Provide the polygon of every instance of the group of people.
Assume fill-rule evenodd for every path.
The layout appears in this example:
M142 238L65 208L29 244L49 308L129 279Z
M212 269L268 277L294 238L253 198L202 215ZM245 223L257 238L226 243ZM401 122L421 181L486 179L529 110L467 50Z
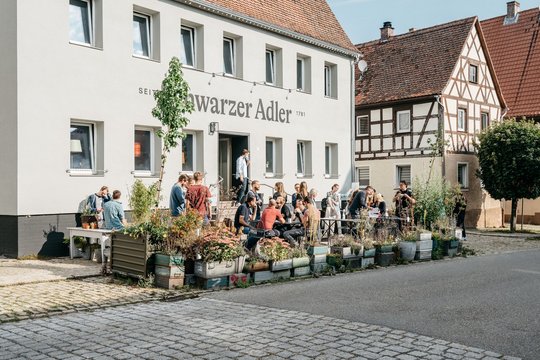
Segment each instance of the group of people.
M212 196L209 188L203 184L204 178L204 174L198 171L193 173L192 177L185 174L181 174L176 182L171 189L169 207L172 216L178 216L187 209L192 209L198 212L203 219L203 225L207 225L210 220L210 199Z
M123 207L120 201L122 193L118 190L114 190L111 195L108 186L102 186L97 192L90 195L83 201L76 218L77 226L80 226L81 219L80 216L87 211L95 216L99 228L114 230L119 230L124 228L127 224Z

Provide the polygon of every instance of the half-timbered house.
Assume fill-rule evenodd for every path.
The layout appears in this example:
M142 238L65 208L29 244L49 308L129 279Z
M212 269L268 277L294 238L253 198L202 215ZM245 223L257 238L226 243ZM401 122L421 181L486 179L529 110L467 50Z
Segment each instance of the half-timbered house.
M481 24L495 71L499 80L502 92L507 102L508 110L505 117L534 119L540 123L540 60L540 11L538 7L526 10L520 11L520 4L516 1L507 2L507 14L482 21ZM518 223L521 219L525 223L540 224L540 198L536 199L522 199L518 205ZM506 203L505 215L508 220L511 210L510 202Z
M454 184L460 184L468 201L467 226L496 226L501 224L501 204L487 196L475 174L477 166L473 145L476 135L491 122L499 119L505 106L487 51L478 18L472 17L420 30L411 29L408 33L394 36L391 23L386 22L381 30L381 39L357 45L363 57L359 70L356 88L356 152L355 159L358 181L361 186L371 184L390 201L401 180L412 182L415 178L422 182L439 174ZM436 147L437 139L441 139L442 146Z

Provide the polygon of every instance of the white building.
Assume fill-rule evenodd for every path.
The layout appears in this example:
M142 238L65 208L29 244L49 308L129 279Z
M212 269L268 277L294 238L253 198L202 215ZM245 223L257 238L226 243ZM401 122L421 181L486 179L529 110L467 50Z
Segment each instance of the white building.
M146 0L3 0L0 4L0 45L4 52L0 66L0 151L2 155L0 189L0 254L19 256L30 254L57 254L66 227L75 225L74 214L80 201L104 185L122 191L124 205L127 209L128 188L139 178L148 184L157 180L161 142L154 134L161 124L150 115L155 103L151 92L159 88L172 56L178 56L185 63L184 74L191 87L196 109L190 117L186 140L170 154L166 167L162 205L167 207L169 190L181 172L205 171L207 185L214 183L222 176L226 187L231 185L235 159L244 147L250 148L252 164L250 177L270 185L282 180L291 193L294 183L306 180L310 186L326 193L334 182L348 188L352 177L352 137L354 64L356 51L324 0L269 1L185 0L168 1ZM263 187L268 196L271 188Z

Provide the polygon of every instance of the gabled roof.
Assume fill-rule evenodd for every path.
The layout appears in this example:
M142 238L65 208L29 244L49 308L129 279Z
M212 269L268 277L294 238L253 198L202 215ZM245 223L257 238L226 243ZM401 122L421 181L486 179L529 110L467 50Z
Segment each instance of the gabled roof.
M516 23L505 25L503 24L505 16L501 16L483 21L481 23L485 39L494 68L503 94L509 108L507 116L512 117L540 117L540 9L536 8L520 12Z
M362 106L441 94L449 81L464 46L466 40L473 26L477 21L476 17L468 18L414 31L391 37L388 41L384 42L377 40L357 45L358 49L367 63L368 68L356 84L356 105Z
M358 52L348 37L325 0L175 0L186 4L212 11L221 11L233 18L264 27L270 25L269 29L284 30L280 33L290 35L299 34L309 38L315 39L321 42L334 45L345 50L351 55Z

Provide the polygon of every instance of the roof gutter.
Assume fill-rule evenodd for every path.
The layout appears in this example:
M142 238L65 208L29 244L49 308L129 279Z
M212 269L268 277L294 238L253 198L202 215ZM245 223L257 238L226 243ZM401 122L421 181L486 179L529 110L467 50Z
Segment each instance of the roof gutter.
M284 36L308 43L344 56L355 58L358 56L358 52L353 51L328 42L324 41L286 29L264 21L248 16L225 7L209 3L202 0L173 0L173 1L208 12L246 24L279 34Z

